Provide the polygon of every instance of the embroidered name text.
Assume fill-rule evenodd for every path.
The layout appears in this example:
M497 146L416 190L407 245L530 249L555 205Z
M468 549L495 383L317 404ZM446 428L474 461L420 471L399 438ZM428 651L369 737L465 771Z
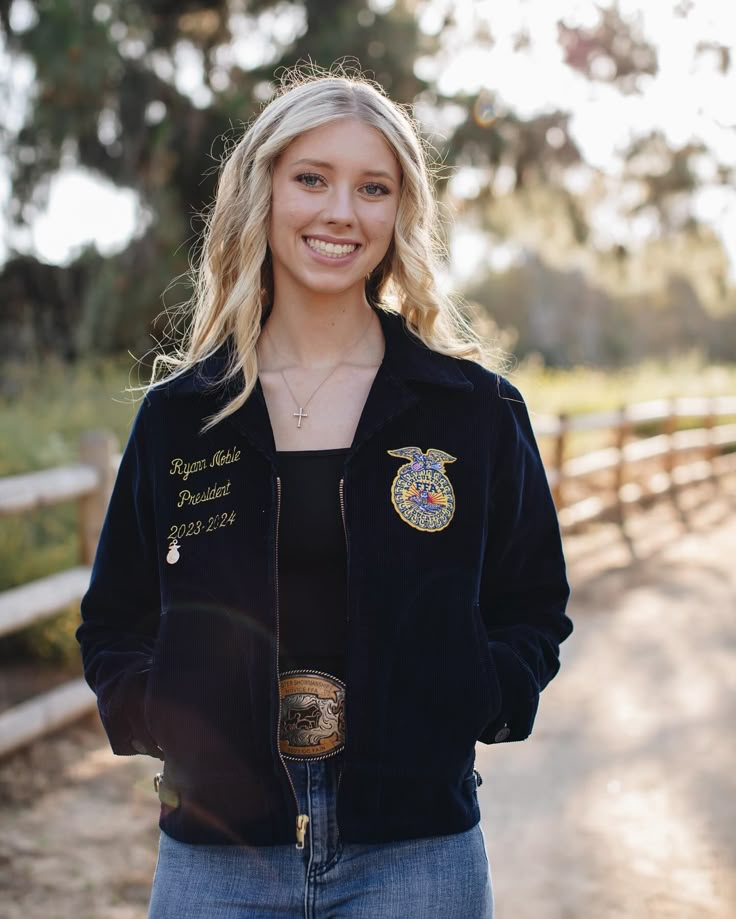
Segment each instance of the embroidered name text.
M180 475L185 482L191 474L207 469L207 461L204 459L187 462L178 457L171 460L171 466L169 472L170 475Z
M210 468L218 467L239 461L240 455L240 450L234 447L232 449L216 451L209 462Z
M239 461L241 452L236 446L229 449L218 449L209 460L205 458L187 461L180 457L176 457L171 460L169 475L179 475L186 482L190 475L203 471L209 468L216 468Z

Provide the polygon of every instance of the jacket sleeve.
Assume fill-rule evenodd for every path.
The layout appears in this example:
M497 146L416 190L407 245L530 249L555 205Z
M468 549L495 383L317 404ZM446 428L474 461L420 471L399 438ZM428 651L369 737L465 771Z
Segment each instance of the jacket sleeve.
M100 716L114 753L124 755L143 753L164 758L146 726L144 710L146 688L159 621L160 595L150 472L146 457L146 416L149 406L145 399L137 413L120 463L95 554L89 587L81 601L81 624L75 633L81 649L85 678L96 695Z
M487 633L502 706L478 739L485 743L524 740L530 735L536 714L540 692L559 670L559 644L571 633L573 626L565 611L570 594L556 511L524 401L519 391L503 378L499 378L495 431L495 454L491 472L488 530L480 590L480 609Z

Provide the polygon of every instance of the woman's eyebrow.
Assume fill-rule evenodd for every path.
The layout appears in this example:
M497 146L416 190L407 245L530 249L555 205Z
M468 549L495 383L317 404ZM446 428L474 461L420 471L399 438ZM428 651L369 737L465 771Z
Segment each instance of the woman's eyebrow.
M322 168L331 169L335 169L334 165L326 161L307 158L300 158L292 163L293 166L300 164L306 164ZM389 173L381 170L369 169L363 170L363 175L379 176L394 180L394 177Z

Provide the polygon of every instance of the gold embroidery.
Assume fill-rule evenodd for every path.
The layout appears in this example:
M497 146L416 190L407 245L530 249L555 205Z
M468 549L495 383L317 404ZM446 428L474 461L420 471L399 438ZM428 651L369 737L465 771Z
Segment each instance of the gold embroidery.
M241 450L234 446L226 450L218 448L209 459L204 458L187 461L180 457L172 458L170 462L169 474L179 476L185 481L192 475L200 472L238 462L240 460Z
M177 507L196 505L205 502L215 500L230 494L231 481L228 479L226 484L219 485L215 484L211 485L205 491L194 493L186 489L180 491Z
M176 457L171 460L171 465L168 474L181 476L185 482L191 474L207 469L207 463L205 459L197 460L189 462L185 462L182 458Z
M224 450L217 450L210 460L209 465L210 468L214 468L233 463L238 462L240 458L240 450L235 447L226 451Z
M170 545L169 548L181 548L175 543L187 537L202 535L213 532L221 528L233 525L237 516L236 511L232 510L226 510L209 516L205 522L201 519L187 521L170 525L167 540Z

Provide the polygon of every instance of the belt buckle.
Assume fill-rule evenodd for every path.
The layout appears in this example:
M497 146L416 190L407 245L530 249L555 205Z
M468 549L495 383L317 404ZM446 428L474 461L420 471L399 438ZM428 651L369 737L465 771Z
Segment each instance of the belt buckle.
M315 761L334 756L343 750L345 739L345 683L332 675L320 671L302 670L291 670L280 674L279 686L280 702L279 746L283 758L295 761Z

